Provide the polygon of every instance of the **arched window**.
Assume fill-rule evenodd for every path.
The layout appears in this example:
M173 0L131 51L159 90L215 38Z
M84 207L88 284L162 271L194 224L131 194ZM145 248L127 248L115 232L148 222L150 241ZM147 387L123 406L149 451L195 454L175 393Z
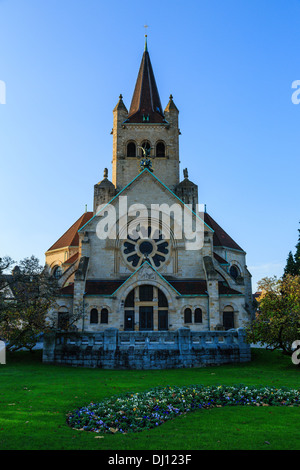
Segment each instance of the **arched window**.
M158 307L168 307L168 302L166 297L164 293L160 290L158 290Z
M162 142L158 142L156 146L156 157L165 157L165 144Z
M194 322L197 323L202 323L202 310L200 308L196 308L194 314Z
M136 157L136 146L134 142L129 142L127 145L127 157Z
M234 311L232 307L231 306L227 306L224 308L223 315L223 326L224 330L232 329L235 328L234 321Z
M103 324L107 324L108 322L108 312L107 308L103 308L101 311L101 323Z
M124 306L125 308L128 307L134 307L134 289L127 295Z
M190 308L186 308L184 311L184 323L192 323L192 310Z
M98 310L96 308L92 308L94 309L91 309L90 314L90 323L93 324L97 324L98 322Z
M59 279L60 278L62 274L62 270L61 266L55 266L53 270L53 274L52 272L54 278L57 279Z
M233 265L231 266L229 271L232 278L236 280L240 275L240 273L239 268L235 265Z

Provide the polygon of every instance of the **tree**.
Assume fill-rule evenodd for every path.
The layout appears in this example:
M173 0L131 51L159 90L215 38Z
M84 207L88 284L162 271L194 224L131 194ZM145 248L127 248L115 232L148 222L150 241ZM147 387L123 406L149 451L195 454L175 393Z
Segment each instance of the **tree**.
M284 271L284 276L288 275L288 274L293 276L298 275L300 275L300 229L298 229L299 236L298 237L298 242L296 246L296 251L294 256L291 251L289 253Z
M0 258L0 314L1 316L1 312L5 309L6 305L6 300L9 295L9 291L8 282L6 277L5 274L7 270L11 269L12 265L15 263L10 257L6 256L7 257Z
M279 348L285 355L291 355L293 351L292 344L295 340L300 339L300 276L294 276L290 274L286 274L283 278L279 279L275 277L265 278L258 283L258 287L261 292L261 296L258 300L259 304L255 319L247 328L247 337L249 342L266 344L267 348L274 350Z
M297 270L295 261L292 252L290 251L288 256L286 266L284 270L284 276L288 275L292 275L293 276L297 274Z
M300 275L300 229L298 229L299 236L298 237L298 242L296 246L296 251L294 256L295 266L296 271L297 275Z
M50 307L54 305L58 290L57 280L50 276L47 270L39 265L39 261L36 257L32 256L21 261L18 266L13 269L12 274L6 274L4 269L11 268L13 263L11 259L7 257L0 261L0 337L6 341L8 350L14 351L24 347L32 350L36 343L39 334L47 331L50 327L46 320L46 317Z

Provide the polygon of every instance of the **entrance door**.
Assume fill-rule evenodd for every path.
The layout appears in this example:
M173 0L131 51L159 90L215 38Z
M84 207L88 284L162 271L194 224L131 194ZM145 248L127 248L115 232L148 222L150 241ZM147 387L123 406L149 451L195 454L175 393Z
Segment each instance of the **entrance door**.
M140 306L139 309L139 328L141 331L144 330L153 330L153 307L151 306Z
M134 329L134 310L129 311L128 309L126 312L125 310L125 318L124 323L125 321L124 329L127 331L133 331Z

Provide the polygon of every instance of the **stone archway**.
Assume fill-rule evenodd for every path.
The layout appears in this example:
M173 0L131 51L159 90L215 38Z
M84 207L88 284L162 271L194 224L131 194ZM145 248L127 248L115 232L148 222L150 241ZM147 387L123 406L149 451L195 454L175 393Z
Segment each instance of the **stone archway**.
M168 314L169 304L166 296L161 289L151 284L145 284L143 283L133 288L127 295L124 304L124 331L131 331L135 330L144 331L154 331L152 330L164 331L168 330Z

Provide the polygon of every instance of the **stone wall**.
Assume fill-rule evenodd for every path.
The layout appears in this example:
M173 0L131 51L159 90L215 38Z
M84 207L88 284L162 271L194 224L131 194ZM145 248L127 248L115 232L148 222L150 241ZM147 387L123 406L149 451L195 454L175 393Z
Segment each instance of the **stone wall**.
M181 328L175 331L153 332L121 332L114 328L110 328L98 333L58 332L47 335L44 340L43 359L44 363L60 364L85 367L97 367L107 369L156 369L194 367L232 363L246 362L251 360L250 346L245 342L245 330L241 328L236 330L220 331L193 332L187 328Z

